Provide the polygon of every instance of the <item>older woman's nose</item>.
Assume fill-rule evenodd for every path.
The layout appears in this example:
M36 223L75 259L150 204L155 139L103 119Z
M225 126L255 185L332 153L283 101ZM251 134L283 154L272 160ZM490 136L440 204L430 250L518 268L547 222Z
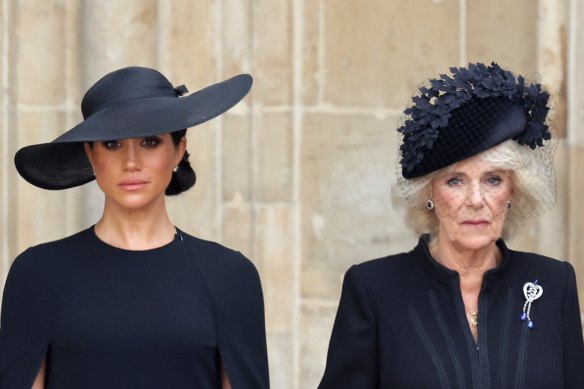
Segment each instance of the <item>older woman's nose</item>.
M467 198L467 203L471 206L477 208L484 206L484 194L479 184L477 183L473 183L475 184L470 185L468 189Z

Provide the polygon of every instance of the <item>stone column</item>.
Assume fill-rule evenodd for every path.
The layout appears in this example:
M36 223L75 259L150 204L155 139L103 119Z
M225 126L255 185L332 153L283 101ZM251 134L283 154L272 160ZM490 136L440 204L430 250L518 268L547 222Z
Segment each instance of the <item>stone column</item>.
M66 106L67 93L64 83L66 79L66 59L65 28L67 17L67 7L64 1L17 1L12 3L12 21L15 33L11 61L14 67L10 79L16 111L10 130L19 147L36 143L50 142L65 130ZM13 189L15 193L11 204L16 220L16 238L13 242L18 253L31 245L62 237L65 233L66 227L64 221L71 210L66 203L66 197L63 191L47 191L32 186L18 176ZM14 171L11 166L8 171Z
M568 258L575 268L578 280L579 297L581 309L584 309L584 204L583 200L584 186L584 134L583 126L584 120L584 93L581 87L584 83L584 75L581 70L584 65L584 7L579 0L570 0L568 5L569 25L568 85L568 113L567 148L569 169L568 184L568 229L569 233L568 240L569 245Z

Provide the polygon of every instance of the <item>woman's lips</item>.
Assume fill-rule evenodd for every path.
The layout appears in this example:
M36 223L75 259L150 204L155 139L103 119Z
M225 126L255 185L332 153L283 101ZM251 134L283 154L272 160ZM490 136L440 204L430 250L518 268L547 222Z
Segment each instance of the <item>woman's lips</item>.
M467 220L462 223L462 224L472 226L478 226L476 227L485 226L489 224L490 223L486 220Z
M139 190L146 186L148 183L147 181L139 180L126 180L119 183L119 186L125 190L130 191L134 191Z

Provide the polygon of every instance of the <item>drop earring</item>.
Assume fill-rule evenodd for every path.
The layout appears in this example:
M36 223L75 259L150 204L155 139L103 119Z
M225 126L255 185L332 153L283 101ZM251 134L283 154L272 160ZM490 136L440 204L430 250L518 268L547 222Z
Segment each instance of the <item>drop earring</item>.
M512 207L512 202L513 201L509 200L507 202L507 209L511 209Z

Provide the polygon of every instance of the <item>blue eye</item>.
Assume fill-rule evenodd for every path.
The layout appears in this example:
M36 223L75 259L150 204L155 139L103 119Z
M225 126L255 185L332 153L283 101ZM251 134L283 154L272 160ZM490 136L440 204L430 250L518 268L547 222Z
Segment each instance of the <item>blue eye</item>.
M487 179L488 184L495 186L499 185L502 181L502 179L498 176L492 176Z
M115 149L120 147L120 142L116 140L109 140L111 141L106 141L102 142L103 146L108 149Z
M452 178L447 181L447 184L452 187L453 186L457 186L461 184L463 182L458 178Z

